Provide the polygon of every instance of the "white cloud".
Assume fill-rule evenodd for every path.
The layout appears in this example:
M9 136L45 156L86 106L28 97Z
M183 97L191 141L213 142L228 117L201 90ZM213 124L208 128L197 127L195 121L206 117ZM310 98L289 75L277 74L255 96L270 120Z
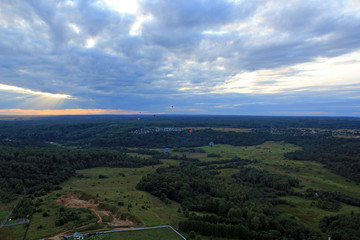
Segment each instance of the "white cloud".
M94 46L96 42L93 38L90 38L86 39L86 43L85 46L86 48L90 48L94 47Z
M138 10L139 7L138 4L136 0L130 0L132 1L126 0L105 0L102 2L103 1L98 1L98 4L101 5L104 3L108 6L114 9L120 13L124 14L136 14Z
M0 84L0 91L12 92L29 95L37 95L49 97L54 98L58 98L69 99L73 97L71 96L66 94L52 93L37 91L35 91L33 90L10 85Z
M328 58L317 58L311 62L296 64L291 66L253 71L247 71L237 74L233 77L229 78L225 83L214 88L214 93L230 93L228 92L239 93L269 94L276 93L286 93L294 91L302 91L306 90L317 91L330 91L335 89L341 91L342 89L346 90L350 84L356 86L360 89L360 74L358 70L360 67L360 50L352 53L343 55L338 57Z

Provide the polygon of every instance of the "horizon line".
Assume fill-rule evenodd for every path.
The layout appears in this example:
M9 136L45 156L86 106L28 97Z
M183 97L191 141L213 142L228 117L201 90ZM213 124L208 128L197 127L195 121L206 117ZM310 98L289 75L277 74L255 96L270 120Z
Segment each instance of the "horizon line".
M132 116L130 115L137 116L164 115L171 116L236 116L269 117L330 117L360 118L360 116L356 115L331 115L319 114L319 112L292 112L294 113L287 112L283 114L235 114L225 113L227 114L217 113L213 114L207 113L199 113L195 114L194 112L190 113L175 113L155 112L141 111L118 109L83 109L80 108L76 109L44 109L40 110L34 109L0 109L0 118L9 117L39 117L62 116Z

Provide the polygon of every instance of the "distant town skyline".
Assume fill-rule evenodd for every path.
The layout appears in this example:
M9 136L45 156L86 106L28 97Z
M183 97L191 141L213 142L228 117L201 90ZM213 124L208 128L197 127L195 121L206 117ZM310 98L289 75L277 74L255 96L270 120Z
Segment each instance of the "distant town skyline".
M0 8L0 115L146 114L190 114L288 116L360 116L360 0L337 1L283 0L270 1L214 0L171 1L155 0L118 1L114 0L66 0L62 1L44 0L1 0Z

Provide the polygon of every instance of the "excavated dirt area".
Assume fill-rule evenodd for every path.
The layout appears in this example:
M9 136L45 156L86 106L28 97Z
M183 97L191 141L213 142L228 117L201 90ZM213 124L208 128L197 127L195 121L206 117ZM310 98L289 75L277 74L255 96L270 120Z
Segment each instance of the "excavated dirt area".
M100 201L82 193L70 193L67 195L61 196L56 202L66 207L71 208L89 208L97 215L98 219L97 223L103 222L103 221L103 217L110 217L113 219L109 222L104 222L104 223L112 227L130 227L139 225L139 223L130 220L125 216L116 210L108 210L104 209L104 205Z
M83 196L83 194L79 193L70 193L67 195L61 196L56 202L69 208L96 208L100 203L101 202L95 199L91 199L85 200L81 199Z
M111 227L111 230L121 229L123 227L129 228L130 227L137 227L142 224L139 222L130 220L127 215L123 214L115 208L110 207L102 203L98 200L88 195L81 193L70 193L67 195L61 196L56 202L59 204L69 208L88 208L92 210L96 214L98 218L97 223L103 222L106 226L105 228L97 229L92 230L92 232L100 231L109 230L108 226ZM73 230L68 230L58 234L55 236L48 239L59 240L63 239L63 236L68 235L74 233L75 229ZM103 221L103 217L109 218L113 219L109 222L107 221Z

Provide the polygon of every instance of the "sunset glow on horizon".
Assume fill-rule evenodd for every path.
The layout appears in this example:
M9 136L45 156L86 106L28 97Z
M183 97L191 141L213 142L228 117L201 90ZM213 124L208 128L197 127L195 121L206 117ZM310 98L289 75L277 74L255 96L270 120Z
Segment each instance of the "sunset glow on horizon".
M130 110L114 109L46 109L42 110L28 109L0 109L0 115L137 115L141 114L143 115L164 114L162 113L153 113L134 111Z

